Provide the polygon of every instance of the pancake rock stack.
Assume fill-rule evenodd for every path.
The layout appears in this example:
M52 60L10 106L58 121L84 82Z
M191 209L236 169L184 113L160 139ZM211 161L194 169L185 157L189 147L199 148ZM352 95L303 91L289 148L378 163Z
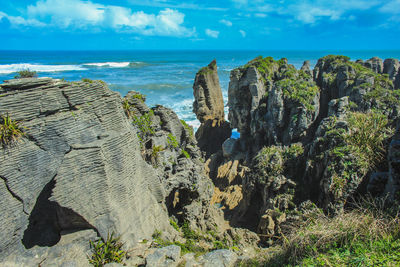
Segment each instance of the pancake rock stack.
M230 125L224 118L224 106L221 88L220 87L216 61L214 59L209 65L199 70L199 71L196 75L193 87L195 100L193 104L193 110L201 124L201 125L196 133L196 140L197 138L199 148L206 153L207 157L216 152L220 149L223 142L232 135Z

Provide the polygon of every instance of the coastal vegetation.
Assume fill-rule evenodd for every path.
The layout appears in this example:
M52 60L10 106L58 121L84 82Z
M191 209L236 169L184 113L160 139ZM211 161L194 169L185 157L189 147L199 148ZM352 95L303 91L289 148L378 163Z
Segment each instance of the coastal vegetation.
M315 208L306 214L301 214L302 220L298 221L286 230L286 234L282 234L281 242L276 246L270 248L266 254L251 260L243 261L240 266L333 266L398 266L400 262L400 223L398 211L395 206L388 207L385 203L385 199L375 199L371 197L365 197L359 200L353 200L351 208L334 217L327 216L320 209Z
M112 233L107 235L107 237L104 241L101 237L96 241L90 241L90 246L92 250L92 254L89 258L89 263L96 267L102 267L106 264L115 262L116 263L122 263L126 256L127 252L122 248L124 244L120 241L120 237L114 236L116 234Z
M36 78L38 76L36 71L32 71L29 69L24 69L19 71L18 71L16 76L14 76L15 79L28 78Z
M21 126L19 121L12 120L10 116L7 113L4 117L0 115L0 142L3 147L9 146L10 145L18 141L25 135L23 126Z
M150 111L142 115L133 115L132 120L133 124L139 129L138 136L140 141L143 142L147 136L155 134L154 127L153 129L152 122L152 118L154 115L154 113L151 109Z

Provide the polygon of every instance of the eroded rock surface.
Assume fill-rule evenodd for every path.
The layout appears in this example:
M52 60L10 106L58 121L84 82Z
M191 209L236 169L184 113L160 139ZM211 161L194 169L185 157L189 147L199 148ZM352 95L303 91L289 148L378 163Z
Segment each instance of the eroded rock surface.
M13 120L20 121L26 134L21 141L7 147L0 147L0 176L2 180L0 205L2 210L0 231L3 237L0 243L0 252L2 261L13 260L17 254L17 263L28 266L55 266L51 255L70 255L69 247L63 245L71 232L82 233L79 254L67 260L81 266L87 265L88 261L81 262L80 258L87 258L88 240L93 238L93 233L104 238L111 232L121 236L122 240L128 247L143 238L150 236L156 228L169 232L168 213L165 204L166 190L153 168L142 159L137 130L127 118L122 108L120 96L109 90L103 82L75 82L71 83L47 78L10 80L0 86L0 115L8 114ZM55 250L61 246L56 254Z
M387 155L387 149L393 134L394 122L398 121L400 104L398 88L398 60L373 58L366 61L351 62L346 56L327 56L318 60L315 68L311 71L309 63L305 62L300 70L296 70L286 59L277 60L259 57L232 71L228 93L229 119L233 128L237 128L241 138L234 142L234 147L228 143L223 148L225 158L219 157L219 161L212 157L210 167L216 173L219 168L226 168L228 162L237 158L242 166L248 167L249 171L241 178L242 199L232 215L237 221L267 237L275 234L283 220L279 219L281 213L295 214L303 201L312 201L329 213L334 214L341 211L349 198L361 187L367 185L370 175L376 172L381 173L372 177L368 187L375 192L398 192L397 150L396 139L392 141L389 151L389 165L383 161ZM222 194L217 192L218 199L222 199ZM289 216L284 220L291 220L295 217Z
M206 153L207 157L218 151L225 140L231 136L231 131L230 124L224 119L224 106L221 88L220 87L216 61L214 60L207 66L199 70L196 75L193 87L193 91L195 100L193 104L193 111L201 123L200 127L196 133L196 140L197 138L199 148Z

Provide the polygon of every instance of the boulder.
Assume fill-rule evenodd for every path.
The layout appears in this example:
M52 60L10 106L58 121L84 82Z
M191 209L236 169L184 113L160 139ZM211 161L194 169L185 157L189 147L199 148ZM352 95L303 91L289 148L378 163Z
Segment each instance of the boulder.
M154 253L146 257L146 266L151 267L155 266L160 267L173 267L178 265L180 259L181 249L180 247L175 245L170 245L172 246L169 246L157 249Z
M235 266L236 260L237 262L238 257L235 253L229 250L223 249L219 250L216 250L208 253L200 257L199 261L203 267L231 267Z

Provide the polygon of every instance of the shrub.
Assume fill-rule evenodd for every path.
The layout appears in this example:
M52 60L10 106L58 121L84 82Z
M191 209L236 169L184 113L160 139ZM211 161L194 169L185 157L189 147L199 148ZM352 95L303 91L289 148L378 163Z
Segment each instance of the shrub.
M24 69L20 71L18 71L18 74L14 77L15 79L26 78L33 78L37 77L37 73L36 71L32 71L29 69Z
M143 102L145 102L146 96L142 94L138 93L132 95L132 99L137 99Z
M94 81L88 78L82 78L82 82L93 83Z
M140 140L140 141L144 141L145 138L150 135L154 135L155 131L152 126L152 118L154 115L153 109L148 112L140 116L133 115L133 124L139 128L139 131L138 136Z
M179 145L179 144L175 136L171 133L169 133L167 137L167 142L169 146L173 148L177 148Z
M376 111L368 113L350 112L347 117L348 126L348 130L332 128L327 131L326 137L330 140L336 140L337 145L332 149L331 153L339 158L343 158L347 155L352 155L355 160L354 165L363 176L370 170L373 169L376 165L383 157L385 152L384 143L389 137L393 135L394 131L390 126L388 118L384 115ZM332 124L336 126L336 119L331 117Z
M21 126L20 127L19 122L12 120L8 114L5 116L0 116L0 142L3 147L7 146L15 142L16 142L22 138L25 134L22 129L25 128Z
M127 252L122 249L123 244L120 240L120 237L114 237L113 232L111 235L107 235L107 240L100 239L95 242L90 240L90 246L93 252L92 256L89 259L89 263L96 267L101 267L108 263L116 262L117 263L121 263L125 257Z

